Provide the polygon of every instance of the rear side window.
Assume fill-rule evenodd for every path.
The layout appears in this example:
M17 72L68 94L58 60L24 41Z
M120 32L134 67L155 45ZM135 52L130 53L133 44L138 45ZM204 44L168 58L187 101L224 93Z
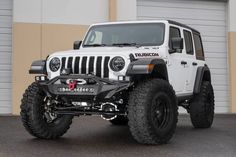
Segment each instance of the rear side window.
M193 49L193 45L191 32L184 30L184 35L185 43L186 53L190 55L193 55L194 54Z
M204 60L204 55L202 43L200 35L194 33L193 35L194 39L195 49L196 55L196 59L200 60Z
M172 46L171 43L171 39L175 37L181 37L180 30L179 28L174 27L170 27L169 36L169 48L173 47ZM181 52L181 51L180 50L180 52Z

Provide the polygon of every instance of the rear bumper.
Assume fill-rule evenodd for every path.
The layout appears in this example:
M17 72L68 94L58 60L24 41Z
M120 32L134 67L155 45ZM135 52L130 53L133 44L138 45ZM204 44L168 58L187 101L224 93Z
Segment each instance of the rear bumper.
M109 99L117 93L127 89L133 84L131 82L123 81L114 81L106 79L103 79L93 75L62 75L56 77L51 80L38 81L38 82L43 89L45 91L54 96L63 96L68 97L72 99L76 99L81 101L84 100L90 100L92 101L96 99ZM82 80L83 84L76 83L74 87L75 88L70 88L69 84L67 83L70 81L74 81L76 82L78 80Z

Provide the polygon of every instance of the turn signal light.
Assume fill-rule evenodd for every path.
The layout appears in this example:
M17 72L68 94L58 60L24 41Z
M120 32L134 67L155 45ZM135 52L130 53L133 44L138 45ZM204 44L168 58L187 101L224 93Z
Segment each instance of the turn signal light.
M148 71L151 72L154 68L154 64L148 64Z

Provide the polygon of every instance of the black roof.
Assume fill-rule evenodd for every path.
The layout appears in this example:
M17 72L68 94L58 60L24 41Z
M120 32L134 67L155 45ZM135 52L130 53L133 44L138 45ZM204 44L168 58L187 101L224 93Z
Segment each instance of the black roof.
M193 28L181 23L174 21L170 20L166 20L171 24L172 24L182 27L189 29L196 33L200 34L200 32Z

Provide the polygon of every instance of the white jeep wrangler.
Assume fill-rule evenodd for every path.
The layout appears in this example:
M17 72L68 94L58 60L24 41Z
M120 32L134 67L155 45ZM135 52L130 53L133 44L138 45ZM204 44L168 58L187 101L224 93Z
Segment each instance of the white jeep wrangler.
M168 142L171 138L176 128L178 112L178 106L184 107L190 114L192 123L195 128L208 128L212 125L214 114L214 95L213 88L211 84L211 76L210 71L204 60L204 53L200 33L196 30L185 25L172 21L151 21L119 22L95 24L90 27L83 41L75 41L73 50L55 53L49 56L44 60L36 61L32 63L29 73L34 74L41 74L35 77L35 82L30 85L23 96L21 107L21 115L24 126L30 134L39 138L52 139L62 136L68 130L74 116L87 115L100 115L105 119L116 125L123 125L128 124L134 139L140 143L151 144L162 144Z

